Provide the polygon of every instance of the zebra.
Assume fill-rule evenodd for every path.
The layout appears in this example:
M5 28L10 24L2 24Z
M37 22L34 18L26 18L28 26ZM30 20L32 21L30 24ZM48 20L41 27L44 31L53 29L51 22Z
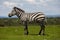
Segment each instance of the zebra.
M24 34L27 35L28 35L29 31L28 33L28 24L27 26L28 23L26 22L34 22L32 21L37 22L38 22L41 27L40 32L39 30L39 34L40 36L42 32L44 36L45 34L45 24L46 20L45 22L46 17L45 19L45 14L42 13L44 12L37 12L31 13L27 13L23 10L17 7L13 7L13 11L12 9L11 13L8 14L9 17L11 17L15 15L18 17L23 24L24 26Z

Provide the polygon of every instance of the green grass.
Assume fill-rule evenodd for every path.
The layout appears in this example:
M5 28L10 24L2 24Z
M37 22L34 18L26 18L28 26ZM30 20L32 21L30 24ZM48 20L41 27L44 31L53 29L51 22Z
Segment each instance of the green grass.
M35 25L32 26L32 25L28 27L29 33L29 35L24 35L24 30L23 26L17 27L18 26L13 27L13 26L4 27L0 27L0 40L60 40L60 25L47 25L45 31L46 29L45 33L46 31L46 35L45 36L41 35L36 35L39 33L40 27Z

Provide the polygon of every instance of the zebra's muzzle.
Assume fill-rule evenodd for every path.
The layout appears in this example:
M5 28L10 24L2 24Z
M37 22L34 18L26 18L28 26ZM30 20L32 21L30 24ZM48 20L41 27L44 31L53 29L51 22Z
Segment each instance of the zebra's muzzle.
M9 17L11 17L10 15Z
M9 13L8 17L11 17Z

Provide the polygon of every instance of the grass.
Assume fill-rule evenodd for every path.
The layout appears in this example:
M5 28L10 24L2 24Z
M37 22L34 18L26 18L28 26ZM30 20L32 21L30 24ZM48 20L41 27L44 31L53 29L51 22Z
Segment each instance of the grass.
M36 35L39 33L40 27L35 25L32 26L32 25L28 27L29 33L29 35L24 35L24 28L22 26L18 27L17 26L13 27L14 26L10 26L6 27L8 26L4 27L0 27L0 40L60 40L60 25L47 25L45 31L46 29L46 35L45 36L41 35Z

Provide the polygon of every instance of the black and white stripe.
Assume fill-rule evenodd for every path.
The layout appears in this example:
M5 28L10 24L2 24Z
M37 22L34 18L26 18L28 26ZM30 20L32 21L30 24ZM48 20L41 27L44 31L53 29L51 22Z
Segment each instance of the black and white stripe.
M20 19L24 21L28 20L28 21L32 22L30 21L40 21L44 19L45 19L45 15L43 13L39 12L35 13L27 13L21 14ZM19 15L20 15L20 14L19 13Z
M31 21L36 20L41 20L45 18L44 14L41 12L36 12L38 13L33 13L35 14L31 15L30 20L33 20Z

